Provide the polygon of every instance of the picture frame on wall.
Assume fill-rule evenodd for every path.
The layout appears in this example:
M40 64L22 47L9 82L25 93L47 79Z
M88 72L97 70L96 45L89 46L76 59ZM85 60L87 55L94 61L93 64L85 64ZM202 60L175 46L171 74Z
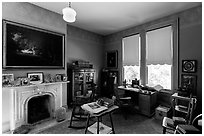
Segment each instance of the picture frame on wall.
M38 72L36 73L27 73L27 77L28 77L31 84L38 84L43 83L43 73L42 72Z
M65 34L60 33L40 28L34 26L30 26L26 24L21 23L3 19L2 24L2 36L3 44L2 51L3 69L14 69L18 68L29 69L37 69L41 68L52 69L64 69L65 67ZM26 40L26 45L25 43Z
M197 61L195 60L182 60L182 72L187 73L195 73L197 68Z
M196 95L197 83L197 76L196 75L188 74L181 74L181 86L182 88L186 88L192 91L190 92L194 95Z
M117 68L118 66L118 51L116 50L112 50L114 51L107 51L106 54L106 64L107 68Z

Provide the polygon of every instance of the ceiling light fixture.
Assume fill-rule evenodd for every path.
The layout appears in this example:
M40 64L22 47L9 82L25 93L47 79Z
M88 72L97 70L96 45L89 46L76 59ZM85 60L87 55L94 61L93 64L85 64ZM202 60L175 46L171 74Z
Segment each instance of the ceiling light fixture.
M76 11L75 10L71 8L71 2L69 2L69 7L64 8L62 11L63 15L63 19L67 22L72 23L76 21Z

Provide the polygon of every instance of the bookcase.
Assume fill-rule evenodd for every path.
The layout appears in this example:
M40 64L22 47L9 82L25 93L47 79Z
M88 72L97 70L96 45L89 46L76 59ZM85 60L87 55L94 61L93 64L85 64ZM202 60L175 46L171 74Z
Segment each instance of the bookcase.
M67 103L70 103L75 100L75 97L81 95L86 95L84 94L88 93L88 91L92 89L91 86L93 82L94 84L96 79L95 76L96 78L96 73L95 69L86 68L76 69L70 69L72 68L68 69L68 80L71 82L68 89L68 98L69 102Z

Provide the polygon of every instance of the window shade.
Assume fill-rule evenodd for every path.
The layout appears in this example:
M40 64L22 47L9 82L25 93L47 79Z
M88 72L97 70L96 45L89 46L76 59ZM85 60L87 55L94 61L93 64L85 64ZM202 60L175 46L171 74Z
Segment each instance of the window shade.
M173 27L169 26L167 27L166 27L150 31L146 33L147 38L146 41L147 46L146 49L147 52L146 57L146 61L147 65L152 64L156 65L157 64L162 64L160 65L167 64L172 64L172 28Z
M123 66L130 65L135 65L139 66L140 51L139 50L140 42L140 38L139 34L137 35L135 35L123 38Z

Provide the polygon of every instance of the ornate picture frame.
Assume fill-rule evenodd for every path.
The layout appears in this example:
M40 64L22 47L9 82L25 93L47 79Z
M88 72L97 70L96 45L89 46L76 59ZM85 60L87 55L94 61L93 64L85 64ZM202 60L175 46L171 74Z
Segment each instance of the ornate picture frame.
M197 61L195 60L182 60L182 72L187 73L195 73L197 68Z
M116 50L112 50L114 51L107 51L106 54L106 64L107 68L117 68L118 66L118 51Z
M28 77L31 84L39 84L43 82L43 72L36 72L32 73L27 73L27 77Z
M197 76L196 75L188 74L181 74L181 87L183 88L187 88L191 90L193 95L196 95L196 90L197 92L196 88L197 90Z

